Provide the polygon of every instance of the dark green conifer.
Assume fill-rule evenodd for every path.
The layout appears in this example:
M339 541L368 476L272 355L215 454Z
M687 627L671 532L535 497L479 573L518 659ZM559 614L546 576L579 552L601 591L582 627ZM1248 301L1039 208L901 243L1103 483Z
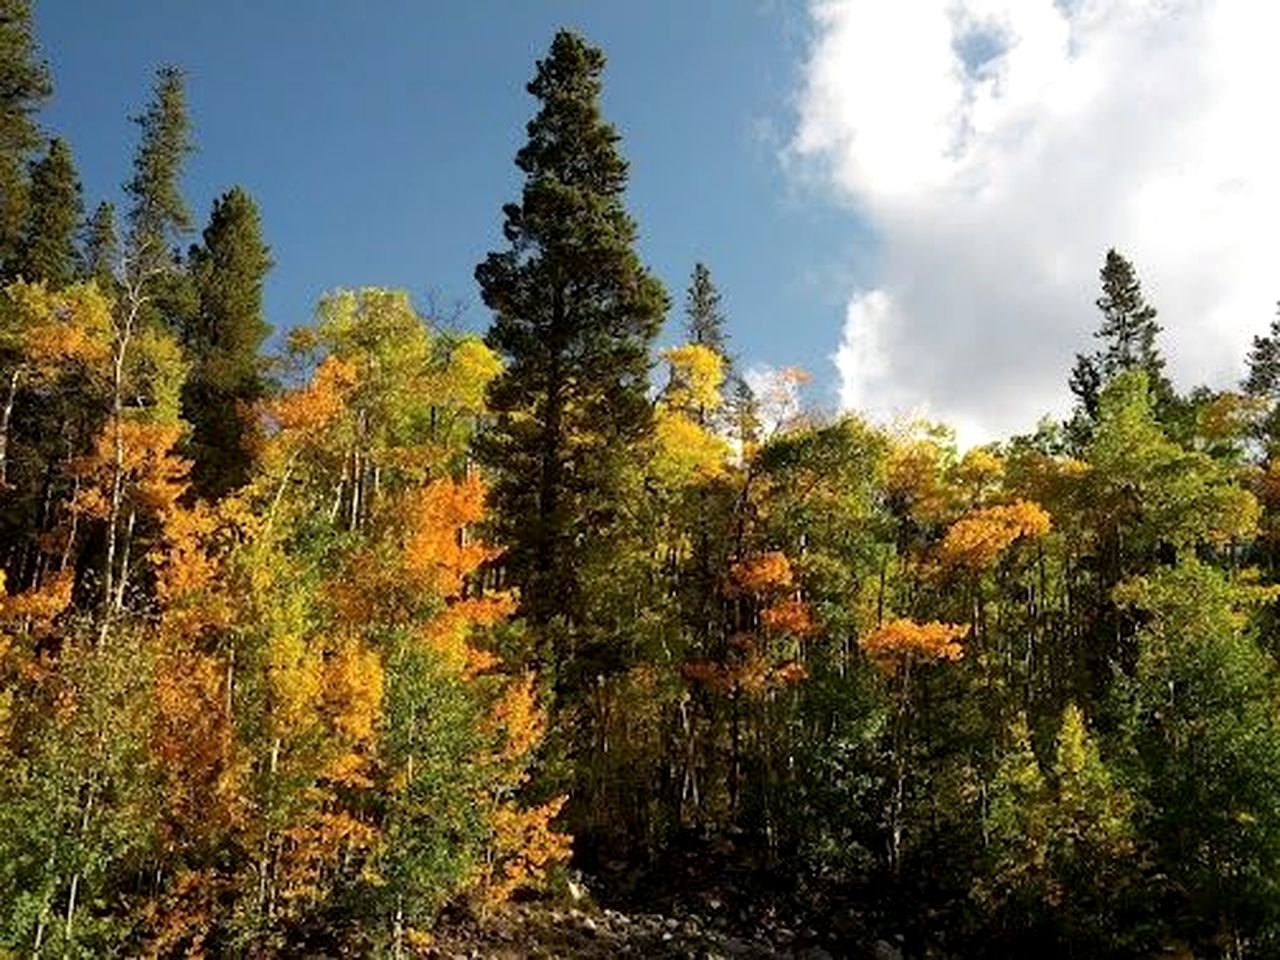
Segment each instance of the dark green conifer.
M16 273L31 281L42 281L59 288L71 282L76 274L76 235L83 213L81 187L70 150L64 140L52 139L46 156L31 165L29 203L23 239L16 257Z
M541 104L515 161L525 176L521 200L504 207L507 249L491 253L475 270L484 300L495 316L487 340L507 364L489 391L494 423L477 445L477 456L493 471L492 503L500 540L510 545L506 560L511 577L522 589L524 612L536 626L560 617L571 628L584 618L583 562L606 543L626 512L629 466L652 426L648 391L649 350L667 307L666 293L635 253L636 229L623 204L628 165L618 150L619 134L599 114L604 54L571 31L560 31L527 89Z
M119 243L115 219L115 206L107 200L98 204L93 214L84 225L79 274L81 278L96 280L103 289L110 289L114 276L119 249Z
M1247 361L1247 374L1242 384L1243 388L1249 395L1275 401L1280 400L1280 304L1278 304L1277 315L1272 321L1268 334L1264 336L1255 336Z
M26 164L31 154L40 146L42 137L33 116L52 91L47 65L38 59L29 0L0 0L0 260L5 276L14 276L15 256L20 246L26 221L27 187Z
M198 309L183 326L183 343L194 366L185 385L183 399L184 416L192 426L193 481L199 493L214 498L242 485L247 479L251 461L245 444L250 406L263 395L264 385L259 350L270 329L263 316L263 282L272 265L269 249L263 241L258 207L250 195L237 186L216 199L202 245L192 248L189 262L199 301Z
M152 98L145 112L133 120L140 127L140 140L133 164L135 172L124 188L132 201L128 212L129 228L127 249L132 270L142 277L164 272L174 266L176 245L192 225L192 218L181 190L181 178L186 157L193 150L186 107L184 74L174 66L158 69Z
M724 330L725 321L721 306L721 297L712 280L709 269L702 262L695 264L690 286L687 293L686 308L687 334L690 342L710 348L726 358L726 338Z

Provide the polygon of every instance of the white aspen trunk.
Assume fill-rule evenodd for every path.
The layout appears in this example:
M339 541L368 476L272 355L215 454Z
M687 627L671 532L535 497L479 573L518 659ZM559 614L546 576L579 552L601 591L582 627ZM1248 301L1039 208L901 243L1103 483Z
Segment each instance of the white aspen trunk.
M18 366L11 375L4 405L0 413L0 489L7 487L7 456L8 440L13 409L16 401L16 396L21 377L22 368Z
M136 520L136 508L131 507L125 529L117 587L114 603L114 611L117 615L123 610L124 598L128 580L131 552L132 538Z

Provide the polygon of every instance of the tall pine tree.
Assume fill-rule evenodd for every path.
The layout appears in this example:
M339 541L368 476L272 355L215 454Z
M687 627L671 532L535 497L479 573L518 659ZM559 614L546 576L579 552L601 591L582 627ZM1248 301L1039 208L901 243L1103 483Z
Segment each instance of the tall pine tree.
M189 260L200 307L183 327L183 342L194 365L183 392L184 417L193 425L192 478L198 492L215 498L244 484L248 477L250 457L245 445L248 407L265 393L259 351L270 329L263 316L263 282L272 265L268 246L263 242L258 207L250 195L237 186L216 199L209 224L203 232L203 244L192 248Z
M76 237L83 211L81 188L70 149L62 139L51 139L47 155L31 166L29 203L23 239L16 257L16 273L31 281L43 281L56 288L71 283L76 273Z
M475 270L484 301L494 315L487 341L507 362L489 391L494 420L475 450L493 476L492 499L500 538L510 546L506 561L511 576L522 589L523 612L537 628L560 616L569 630L584 624L584 567L618 529L627 510L627 478L638 447L650 432L652 413L648 393L649 350L667 307L667 294L635 254L636 227L622 205L629 168L618 150L619 134L600 115L599 102L605 55L571 31L560 31L526 89L541 103L515 161L525 177L521 200L504 207L507 249L490 254Z
M152 99L144 113L133 120L140 127L140 142L133 161L134 171L125 188L131 202L128 213L129 227L127 250L132 271L138 276L150 276L168 271L176 264L176 245L192 225L192 218L181 190L181 178L186 158L193 149L186 106L184 73L175 67L162 67L157 73Z
M12 277L25 223L28 186L25 166L32 152L40 146L42 136L34 119L35 113L53 90L46 65L38 60L29 0L0 0L0 262L5 276Z
M1103 388L1123 372L1136 369L1144 371L1159 416L1163 420L1169 416L1176 399L1172 385L1164 373L1165 362L1157 347L1157 338L1162 329L1156 320L1157 310L1146 302L1139 279L1131 263L1114 249L1109 249L1100 273L1102 294L1095 303L1102 314L1102 321L1094 336L1103 342L1102 348L1091 354L1078 354L1069 379L1069 388L1078 401L1076 417L1069 425L1069 431L1085 442L1098 415L1098 398Z
M725 321L721 307L721 297L712 280L708 267L700 262L695 264L690 286L687 292L686 309L687 333L690 343L708 347L724 357L726 353Z

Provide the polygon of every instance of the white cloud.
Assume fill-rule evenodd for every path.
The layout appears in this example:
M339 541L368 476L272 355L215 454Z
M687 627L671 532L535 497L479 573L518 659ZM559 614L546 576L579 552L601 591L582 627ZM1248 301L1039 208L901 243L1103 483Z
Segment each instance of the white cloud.
M1091 348L1099 270L1106 248L1114 245L1133 260L1167 331L1163 343L1171 372L1182 385L1235 379L1251 336L1266 327L1280 291L1280 130L1272 118L1280 64L1270 48L1280 31L1280 5L1228 0L816 0L810 5L814 28L789 155L815 171L874 225L883 249L875 287L852 292L837 353L842 404L885 416L916 407L952 421L968 441L1028 427L1044 412L1066 410L1065 380L1075 351Z

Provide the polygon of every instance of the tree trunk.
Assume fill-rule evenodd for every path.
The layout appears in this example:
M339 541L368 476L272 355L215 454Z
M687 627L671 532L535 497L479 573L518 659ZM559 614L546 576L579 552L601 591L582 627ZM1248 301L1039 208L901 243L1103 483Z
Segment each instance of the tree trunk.
M8 440L13 409L16 401L16 396L21 377L21 367L17 367L11 374L4 405L0 412L0 489L7 487L7 458Z

